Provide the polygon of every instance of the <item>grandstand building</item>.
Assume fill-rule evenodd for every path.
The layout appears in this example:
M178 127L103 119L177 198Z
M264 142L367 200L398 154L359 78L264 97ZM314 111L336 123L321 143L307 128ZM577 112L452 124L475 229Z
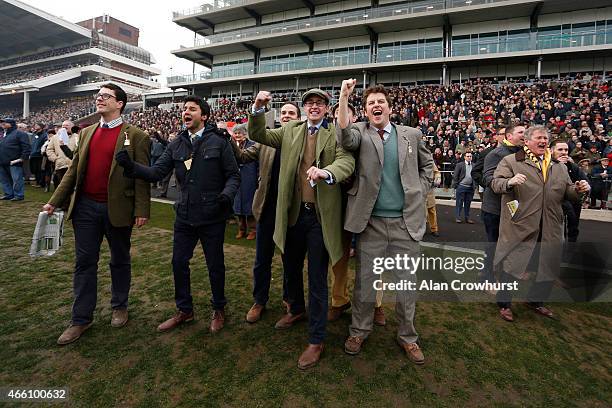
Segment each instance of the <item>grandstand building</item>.
M31 106L67 103L87 97L90 101L92 93L102 84L110 81L120 84L129 94L138 96L147 91L159 88L159 84L151 78L160 74L160 70L151 66L155 63L151 54L138 46L138 30L109 16L104 16L76 24L69 22L16 0L1 0L0 13L4 19L0 28L0 112L15 112L17 117L28 118ZM91 110L94 106L93 102L87 104Z
M361 86L373 83L400 86L419 84L444 84L478 78L501 81L532 78L561 78L579 73L606 75L612 68L612 0L577 1L573 0L434 0L408 1L380 0L300 0L211 0L211 4L174 13L173 22L196 33L193 45L175 50L173 54L209 68L207 73L169 76L168 85L215 98L254 95L259 89L282 93L297 93L314 86L332 91L339 89L342 78L356 77Z

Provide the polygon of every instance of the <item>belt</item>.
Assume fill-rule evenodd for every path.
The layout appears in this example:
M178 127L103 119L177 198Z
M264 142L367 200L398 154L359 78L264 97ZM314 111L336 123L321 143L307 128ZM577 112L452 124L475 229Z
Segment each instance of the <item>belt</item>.
M307 210L310 211L314 211L315 209L315 203L311 202L302 202L302 207Z

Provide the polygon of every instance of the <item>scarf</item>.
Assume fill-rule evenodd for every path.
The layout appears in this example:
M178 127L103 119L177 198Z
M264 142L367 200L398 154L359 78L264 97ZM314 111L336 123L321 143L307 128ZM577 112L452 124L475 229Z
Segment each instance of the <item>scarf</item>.
M527 158L534 163L539 170L542 171L544 182L546 182L547 178L547 172L551 162L551 154L549 149L547 148L544 155L544 159L540 162L539 158L531 152L529 148L525 144L524 149Z

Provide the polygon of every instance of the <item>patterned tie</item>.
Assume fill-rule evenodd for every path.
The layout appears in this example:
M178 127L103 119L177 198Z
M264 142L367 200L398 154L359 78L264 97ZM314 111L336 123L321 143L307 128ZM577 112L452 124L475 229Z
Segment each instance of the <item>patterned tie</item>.
M382 141L384 142L384 138L386 131L383 129L378 129L377 132L379 135Z
M312 126L308 128L309 130L309 135L311 136L315 134L317 132L318 128L316 126Z

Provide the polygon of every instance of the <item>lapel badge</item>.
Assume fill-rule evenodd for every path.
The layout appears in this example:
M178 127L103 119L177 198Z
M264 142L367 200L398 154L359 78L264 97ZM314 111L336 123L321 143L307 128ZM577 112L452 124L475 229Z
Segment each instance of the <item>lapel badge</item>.
M128 135L127 131L124 132L125 137L124 146L129 146L130 144L129 136Z

